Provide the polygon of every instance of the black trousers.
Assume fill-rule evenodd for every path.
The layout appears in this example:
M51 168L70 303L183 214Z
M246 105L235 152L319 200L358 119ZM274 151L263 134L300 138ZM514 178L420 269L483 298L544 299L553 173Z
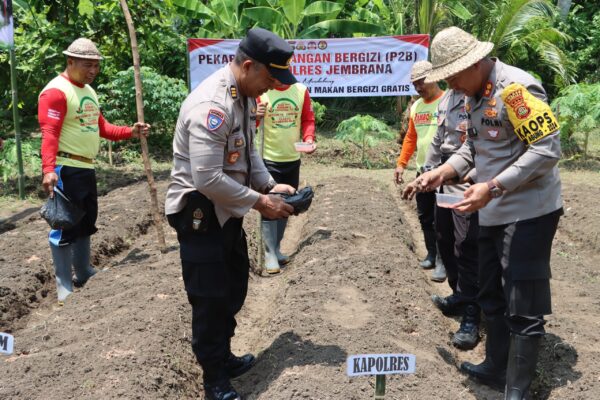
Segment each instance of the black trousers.
M82 168L59 165L54 167L59 179L57 185L75 205L85 212L80 222L72 228L67 230L59 230L51 229L49 236L49 240L52 245L59 246L63 246L75 242L77 238L90 236L98 231L95 225L98 214L97 187L95 169Z
M421 193L417 193L415 197L416 201L418 218L425 238L425 244L429 255L435 256L437 252L435 245L435 231L434 227L435 215L435 192L423 192ZM433 242L430 238L433 238Z
M436 236L439 252L447 272L448 282L454 294L468 302L475 302L479 291L478 278L478 251L477 240L479 229L477 213L459 213L451 209L436 206L435 222Z
M215 223L205 234L192 233L178 236L181 247L182 271L189 302L192 307L192 349L204 372L204 383L211 384L227 379L225 363L231 352L230 343L235 333L236 323L235 316L243 306L248 291L249 264L246 237L242 227L243 219L230 218L222 228Z
M505 225L480 227L479 242L479 256L480 268L479 273L480 291L478 297L478 302L486 316L504 315L511 332L522 335L537 336L544 334L544 315L551 314L551 296L549 280L551 276L550 259L552 243L560 217L563 213L562 208L556 211L542 216Z
M301 159L295 161L287 162L278 162L262 159L267 169L275 181L278 183L288 184L298 190L300 173Z

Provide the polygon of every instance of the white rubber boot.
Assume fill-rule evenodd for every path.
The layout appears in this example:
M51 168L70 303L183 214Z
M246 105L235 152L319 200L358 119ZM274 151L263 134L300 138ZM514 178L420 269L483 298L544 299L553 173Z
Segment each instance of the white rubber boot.
M288 220L287 218L277 220L277 242L275 251L278 261L280 265L285 265L290 262L290 258L287 256L282 254L280 250L280 245L283 238Z
M72 250L71 245L61 246L56 246L51 244L50 246L54 265L57 290L58 301L62 303L73 291L72 282Z
M265 267L264 265L265 271L269 274L276 274L280 272L280 268L276 253L275 251L277 243L277 228L278 220L266 220L262 219L262 227L263 241L265 252L265 259L264 257Z
M94 275L97 271L90 265L90 257L91 249L90 236L78 238L75 243L72 244L73 250L73 263L76 279L75 286L80 287L84 285L90 277Z

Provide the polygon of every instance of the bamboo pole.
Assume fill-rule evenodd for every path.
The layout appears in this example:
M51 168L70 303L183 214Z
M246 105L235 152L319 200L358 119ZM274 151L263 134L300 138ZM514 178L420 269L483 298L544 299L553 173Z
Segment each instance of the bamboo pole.
M257 222L258 226L257 233L258 231L257 244L257 271L261 276L264 268L264 258L265 250L263 241L262 220L262 215L258 212ZM264 134L264 118L265 118L264 114L259 126L259 134L261 138L261 142L260 153L261 162L263 162L264 152L264 143L265 139Z
M18 170L19 175L18 178L18 184L19 198L23 201L25 197L24 190L24 173L21 143L21 133L19 116L18 111L18 99L16 71L16 59L14 45L10 47L10 60L11 80L12 100L13 116L15 131L15 140L17 156Z
M162 224L162 216L159 211L157 196L157 191L148 154L148 147L146 138L140 134L140 139L142 151L142 156L145 170L147 177L151 199L152 211L160 250L163 254L167 252ZM144 123L144 114L143 103L142 84L140 74L140 62L135 29L126 0L119 0L124 14L129 32L131 44L134 67L134 74L136 94L136 106L138 121Z

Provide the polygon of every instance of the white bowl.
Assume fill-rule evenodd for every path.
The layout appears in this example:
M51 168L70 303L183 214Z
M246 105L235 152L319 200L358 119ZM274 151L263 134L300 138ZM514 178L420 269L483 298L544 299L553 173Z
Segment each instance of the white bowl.
M315 146L314 143L302 142L298 142L294 143L295 150L299 152L309 152L313 150L314 150Z
M437 206L444 208L450 208L452 205L464 200L464 196L458 196L447 194L440 193L436 193L436 202Z

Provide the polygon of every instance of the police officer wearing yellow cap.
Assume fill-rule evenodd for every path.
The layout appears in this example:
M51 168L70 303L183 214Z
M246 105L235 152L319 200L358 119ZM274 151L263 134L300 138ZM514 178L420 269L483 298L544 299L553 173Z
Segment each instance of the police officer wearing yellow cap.
M493 47L492 43L479 41L459 28L452 27L441 31L434 38L431 46L433 69L427 79L434 81L444 79L450 87L466 95L465 106L470 122L465 143L445 164L421 177L420 188L427 191L454 176L462 177L473 165L477 168L476 183L465 192L464 200L454 206L459 211L479 211L479 273L480 291L477 300L485 315L487 324L486 357L481 364L463 363L460 369L470 376L490 385L505 389L505 399L520 400L528 397L529 388L535 373L541 337L546 333L544 315L551 314L550 275L550 256L553 238L562 212L561 184L557 164L561 154L558 122L550 109L543 86L527 72L488 56Z
M205 79L186 99L181 108L173 142L174 158L170 184L168 188L165 209L169 222L176 230L179 242L184 284L192 310L192 349L203 370L205 398L209 400L234 400L242 398L231 385L230 379L246 372L253 366L255 359L250 353L238 358L230 351L236 325L235 315L243 306L248 286L249 264L246 238L242 225L244 215L253 208L269 219L286 218L294 211L281 197L268 192L295 192L290 185L276 184L253 146L256 126L256 99L266 91L282 84L292 84L296 82L288 67L294 50L286 41L269 31L259 28L248 30L247 36L240 42L234 61Z

